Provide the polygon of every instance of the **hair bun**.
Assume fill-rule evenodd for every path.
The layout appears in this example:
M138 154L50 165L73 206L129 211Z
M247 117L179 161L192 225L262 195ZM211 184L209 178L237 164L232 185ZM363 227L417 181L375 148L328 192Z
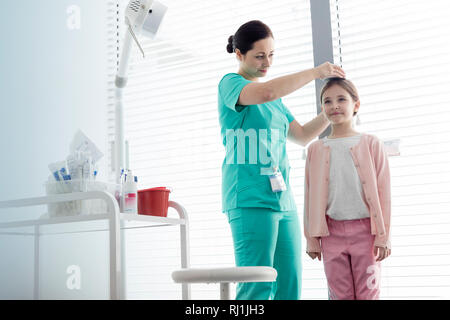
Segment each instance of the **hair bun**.
M228 43L226 49L228 53L232 53L234 52L233 43L234 36L232 34L228 39Z

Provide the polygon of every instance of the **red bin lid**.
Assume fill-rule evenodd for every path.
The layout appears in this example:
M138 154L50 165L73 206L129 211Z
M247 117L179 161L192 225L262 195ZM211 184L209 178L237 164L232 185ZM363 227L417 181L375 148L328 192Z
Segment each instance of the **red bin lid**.
M165 187L153 187L155 188L150 188L146 189L138 190L138 192L142 192L155 191L164 191L171 192L171 190Z

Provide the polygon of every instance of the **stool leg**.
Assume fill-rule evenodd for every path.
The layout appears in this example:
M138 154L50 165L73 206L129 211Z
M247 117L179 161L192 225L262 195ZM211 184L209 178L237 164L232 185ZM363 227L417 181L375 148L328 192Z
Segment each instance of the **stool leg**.
M220 283L220 300L230 300L230 287L228 282L224 282L226 283Z

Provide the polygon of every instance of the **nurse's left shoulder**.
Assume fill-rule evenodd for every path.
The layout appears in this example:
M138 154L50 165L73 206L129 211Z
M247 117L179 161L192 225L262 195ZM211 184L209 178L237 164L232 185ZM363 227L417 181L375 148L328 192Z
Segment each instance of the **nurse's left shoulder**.
M219 82L219 86L222 82L226 81L241 80L239 79L243 78L243 77L237 73L228 73L224 75Z

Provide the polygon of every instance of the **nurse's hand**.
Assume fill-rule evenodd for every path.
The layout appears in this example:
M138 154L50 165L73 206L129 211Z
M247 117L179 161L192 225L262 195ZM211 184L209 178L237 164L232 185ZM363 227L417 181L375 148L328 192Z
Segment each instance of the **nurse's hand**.
M318 76L321 80L328 78L338 77L341 78L345 78L345 74L344 70L340 67L329 62L326 62L322 64L315 68Z
M316 258L318 258L319 261L321 261L321 252L307 252L308 255L314 260Z

